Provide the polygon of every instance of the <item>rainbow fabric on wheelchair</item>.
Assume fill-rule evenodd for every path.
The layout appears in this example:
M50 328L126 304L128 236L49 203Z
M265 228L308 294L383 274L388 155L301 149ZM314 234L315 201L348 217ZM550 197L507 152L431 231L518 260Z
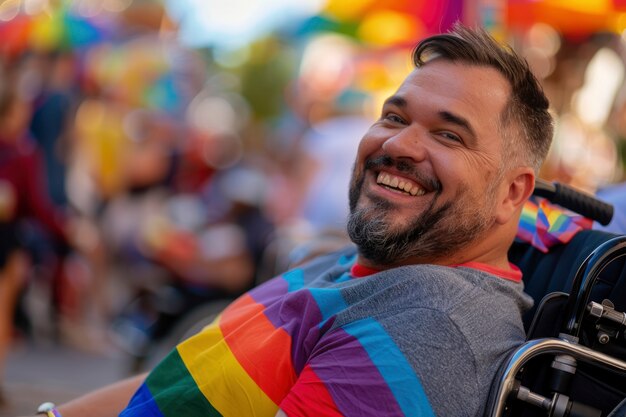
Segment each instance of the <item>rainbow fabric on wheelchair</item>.
M531 197L524 206L520 220L517 236L518 240L529 243L534 247L546 254L552 246L569 242L578 232L582 230L591 229L593 222L589 219L564 209L551 203L546 199L537 197Z

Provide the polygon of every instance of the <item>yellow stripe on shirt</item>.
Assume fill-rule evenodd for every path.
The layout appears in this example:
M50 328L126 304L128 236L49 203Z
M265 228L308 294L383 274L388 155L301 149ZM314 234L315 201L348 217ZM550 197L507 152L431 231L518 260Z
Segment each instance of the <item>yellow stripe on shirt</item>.
M258 386L250 377L236 359L229 348L219 327L214 323L204 329L198 334L179 345L177 349L186 366L202 393L213 406L218 411L225 417L258 416L276 415L278 407Z

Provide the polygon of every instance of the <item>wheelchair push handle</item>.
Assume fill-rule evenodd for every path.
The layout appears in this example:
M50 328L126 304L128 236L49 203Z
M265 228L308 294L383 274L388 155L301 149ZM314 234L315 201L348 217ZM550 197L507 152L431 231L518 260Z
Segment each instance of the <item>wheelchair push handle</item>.
M575 212L583 216L598 222L603 225L609 224L613 216L614 208L611 204L606 203L591 195L568 186L557 182L553 183L537 178L533 195L546 198L553 203Z

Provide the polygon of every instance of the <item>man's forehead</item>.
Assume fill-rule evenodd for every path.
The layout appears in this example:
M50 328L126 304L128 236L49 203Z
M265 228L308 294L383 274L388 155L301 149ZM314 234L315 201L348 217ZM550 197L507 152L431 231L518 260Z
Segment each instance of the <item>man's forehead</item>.
M510 84L499 71L492 67L440 60L435 60L413 70L399 87L395 94L390 98L394 104L401 104L403 99L405 105L410 105L428 100L444 105L456 107L460 111L466 111L472 114L487 109L492 112L490 116L499 115L510 98L511 92Z
M493 83L491 87L508 95L511 91L511 87L509 82L500 71L495 68L490 66L473 64L462 61L453 61L442 59L436 59L426 63L419 67L413 69L406 78L405 82L409 81L418 82L422 79L429 80L439 77L447 78L449 83L459 83L465 85L467 80L471 80L478 83Z

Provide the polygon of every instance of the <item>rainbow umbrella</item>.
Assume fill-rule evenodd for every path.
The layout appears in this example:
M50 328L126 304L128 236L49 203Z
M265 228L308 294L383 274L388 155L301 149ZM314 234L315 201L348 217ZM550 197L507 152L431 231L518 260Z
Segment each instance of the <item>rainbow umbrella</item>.
M0 22L0 55L12 58L18 56L28 48L29 44L29 39L31 31L32 23L31 19L27 16L23 15L19 15L14 18L5 22Z
M83 49L94 45L112 37L112 31L109 27L109 23L102 19L89 18L76 14L66 7L62 7L49 14L40 14L32 16L20 14L5 24L0 24L0 37L4 46L10 45L17 50L23 51L30 48L41 51L76 49Z
M456 21L461 19L464 7L464 0L341 0L329 0L320 14L306 21L300 31L305 34L323 31L330 31L351 36L367 44L384 47L403 46L412 46L421 38L430 34L438 33L447 29Z
M546 23L565 35L570 36L585 36L591 33L602 31L621 33L626 27L626 0L508 0L506 11L506 24L509 28L524 30L537 23Z
M65 42L74 48L85 48L101 42L112 37L111 29L106 20L102 19L98 20L94 18L91 19L71 13L67 12L62 15L63 22Z
M180 88L182 74L178 67L183 64L173 57L181 58L184 52L177 45L169 44L164 44L155 36L145 36L127 42L114 45L105 44L92 48L86 58L85 67L86 77L102 90L106 96L131 106L174 113L181 111L185 104L185 98Z

